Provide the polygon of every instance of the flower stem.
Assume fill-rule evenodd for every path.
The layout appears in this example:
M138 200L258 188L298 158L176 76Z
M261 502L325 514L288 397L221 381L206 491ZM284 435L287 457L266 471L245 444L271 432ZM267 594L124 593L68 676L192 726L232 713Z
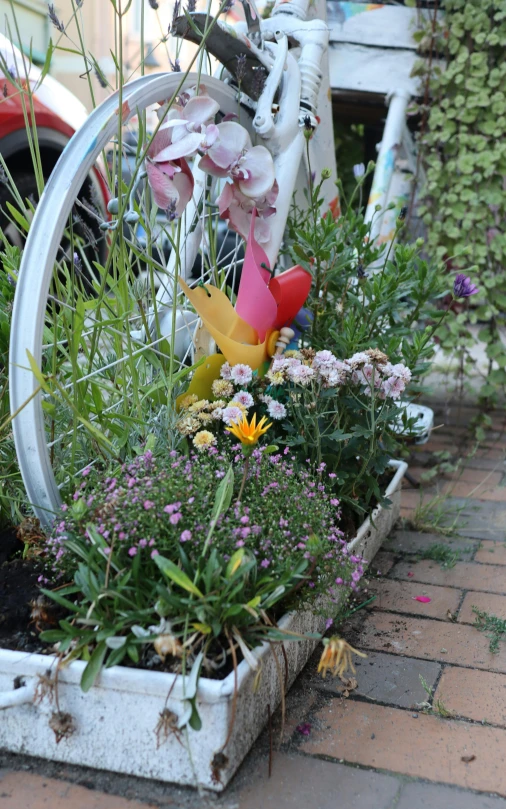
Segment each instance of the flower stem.
M241 483L236 503L240 503L243 493L246 481L249 468L249 457L246 457L245 460L242 480Z

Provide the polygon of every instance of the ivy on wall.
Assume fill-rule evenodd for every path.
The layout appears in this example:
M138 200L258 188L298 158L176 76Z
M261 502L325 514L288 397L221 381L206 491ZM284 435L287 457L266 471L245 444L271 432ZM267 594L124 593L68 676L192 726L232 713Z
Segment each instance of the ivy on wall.
M431 102L428 110L421 104L422 124L419 142L426 172L426 184L419 213L427 227L428 249L433 256L445 260L450 270L472 268L473 281L478 280L481 292L477 305L473 301L468 310L460 312L441 335L443 347L460 353L463 367L471 361L469 349L473 341L469 334L468 323L479 325L478 339L485 341L490 370L481 390L481 395L490 399L506 388L506 339L499 330L506 325L506 0L445 0L444 15L430 21L428 29L419 32L419 40L435 53L445 54L446 70L426 59L426 80Z

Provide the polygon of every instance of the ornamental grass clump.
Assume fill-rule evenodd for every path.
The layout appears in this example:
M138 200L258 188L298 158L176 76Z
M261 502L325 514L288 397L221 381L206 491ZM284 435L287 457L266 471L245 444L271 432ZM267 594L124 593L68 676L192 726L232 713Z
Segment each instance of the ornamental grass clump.
M149 452L107 474L89 468L69 503L64 504L46 546L47 569L44 584L74 581L68 587L42 591L62 606L75 620L62 619L59 629L46 631L42 638L57 643L60 653L96 658L83 686L90 687L101 667L131 659L135 664L181 671L198 661L208 673L229 671L238 653L255 665L249 651L265 640L284 639L275 622L285 610L311 605L333 618L346 593L356 590L363 573L362 558L349 554L339 524L339 501L329 487L324 465L315 476L307 469L298 469L288 450L277 454L255 447L247 458L236 444L226 455L211 446L205 454L198 452L185 456L174 451L159 459ZM236 494L240 486L246 492L243 503ZM243 486L245 463L248 473Z

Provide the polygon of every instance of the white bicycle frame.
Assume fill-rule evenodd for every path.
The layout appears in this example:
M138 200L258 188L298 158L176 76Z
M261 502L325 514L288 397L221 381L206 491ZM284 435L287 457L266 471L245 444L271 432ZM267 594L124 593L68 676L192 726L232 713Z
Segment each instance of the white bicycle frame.
M117 132L119 112L126 123L138 107L145 107L195 84L194 75L182 81L179 73L144 76L123 87L120 111L118 92L101 104L69 142L47 184L35 214L25 247L16 292L11 329L10 362L10 397L14 436L19 463L29 502L43 525L50 525L61 500L51 465L46 436L41 396L36 377L29 366L27 351L31 354L37 366L41 367L45 309L39 302L46 301L58 248L72 204L92 165ZM267 52L272 58L271 70L258 103L253 127L273 155L276 178L280 188L276 213L270 220L272 237L265 247L271 266L275 265L305 149L304 120L308 115L316 133L309 146L311 169L318 176L324 167L332 171L327 186L334 197L336 177L328 78L322 74L328 42L324 0L317 0L315 12L323 17L306 20L310 0L278 0L271 18L260 23ZM225 112L234 112L231 91L223 82L206 77L206 86ZM184 261L180 271L183 275L192 264L201 238L197 228L183 247ZM203 185L197 171L195 197L186 210L186 223L194 222ZM163 284L158 293L160 307L166 307L172 297ZM299 42L300 54L298 60L288 49L288 38ZM280 84L279 112L275 122L271 105ZM317 127L319 117L324 126ZM143 345L135 353L145 350Z

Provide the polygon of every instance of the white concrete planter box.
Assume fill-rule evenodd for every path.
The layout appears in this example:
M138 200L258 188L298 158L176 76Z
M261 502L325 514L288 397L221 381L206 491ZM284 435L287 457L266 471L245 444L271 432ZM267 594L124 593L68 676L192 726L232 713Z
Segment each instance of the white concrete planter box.
M254 652L263 665L259 689L253 691L254 674L245 661L238 666L236 715L231 738L221 757L218 782L213 777L213 760L225 744L231 724L234 689L234 673L220 681L201 678L198 687L198 709L204 725L200 732L189 731L191 758L185 747L172 734L158 748L155 732L160 713L165 705L179 717L183 710L183 677L174 675L118 666L103 671L96 685L85 695L78 684L85 664L78 660L61 670L58 677L60 711L71 714L76 731L58 743L48 722L56 708L48 696L34 704L34 693L41 675L45 674L55 660L49 656L0 649L0 710L0 748L13 752L170 782L221 791L231 778L266 723L269 709L273 712L281 700L280 670L287 689L305 665L317 643L309 640L285 643L287 668L280 647L276 647L278 668L268 644ZM393 503L390 509L376 508L372 519L366 520L348 547L371 561L399 515L401 481L407 467L404 462L391 461L396 471L386 493ZM323 619L310 613L288 613L280 620L279 627L300 633L321 632L324 627Z

